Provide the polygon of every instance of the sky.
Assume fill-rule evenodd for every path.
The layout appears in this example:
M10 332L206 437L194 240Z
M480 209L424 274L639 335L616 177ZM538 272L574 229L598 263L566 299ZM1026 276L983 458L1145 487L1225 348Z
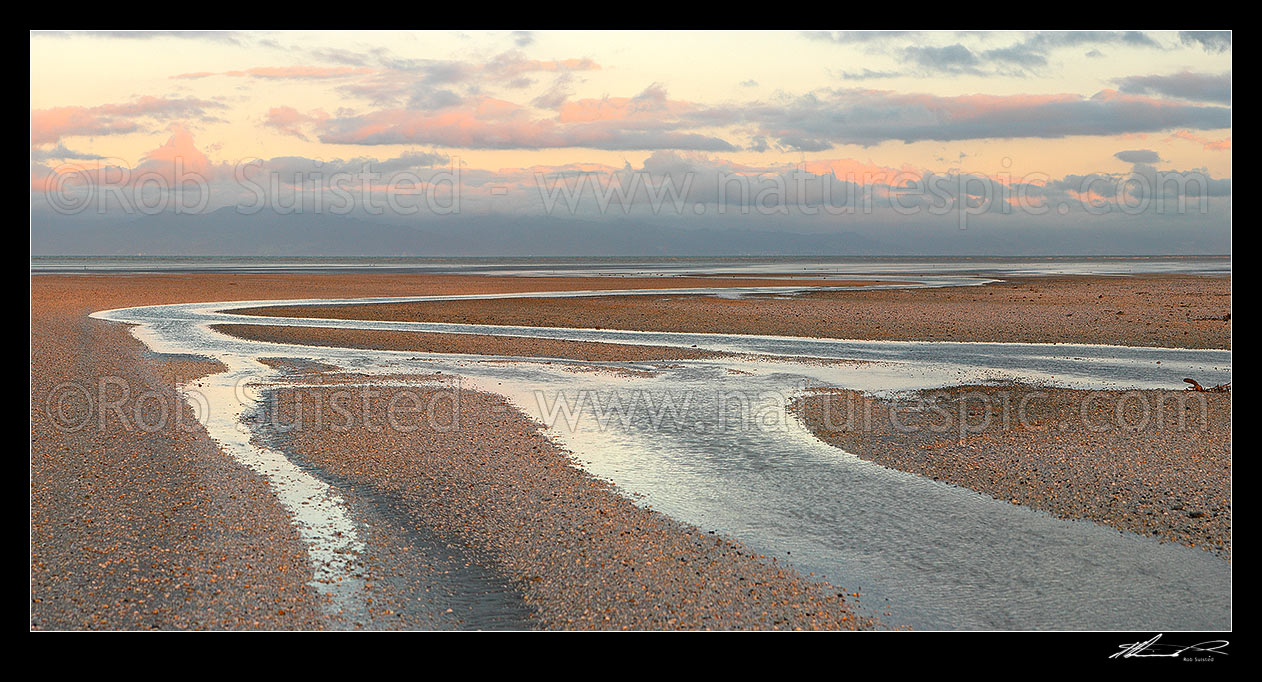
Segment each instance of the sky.
M556 215L558 199L569 217L641 216L658 224L759 227L814 232L879 225L958 223L1044 225L1086 221L1103 229L1143 219L1229 246L1231 155L1231 33L1208 31L847 32L634 31L354 32L42 32L31 33L31 188L33 241L43 214L162 212L177 204L199 211L244 204L362 211L377 200L399 221L470 215ZM854 212L814 210L847 195ZM1169 209L1175 199L1196 207Z

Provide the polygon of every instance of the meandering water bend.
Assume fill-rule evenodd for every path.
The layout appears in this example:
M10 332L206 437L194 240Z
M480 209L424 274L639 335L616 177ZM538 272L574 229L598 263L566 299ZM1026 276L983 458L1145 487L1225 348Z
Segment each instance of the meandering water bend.
M360 545L338 492L278 454L252 442L241 420L252 410L246 386L264 384L274 377L259 357L299 357L371 374L444 371L477 388L504 394L529 415L550 424L549 436L576 453L586 467L675 518L724 533L850 590L861 590L866 605L893 623L921 628L1214 629L1231 627L1230 562L1201 550L1168 544L1084 522L1063 520L963 489L877 466L819 441L785 410L785 403L809 385L820 384L883 393L1007 379L1079 388L1176 388L1184 375L1215 383L1230 382L1231 351L1136 348L1097 345L855 341L810 338L239 316L224 311L235 307L499 297L480 295L343 300L255 301L153 306L100 312L95 317L134 324L133 332L156 352L201 354L224 361L230 371L201 380L209 432L231 455L267 476L311 551L314 583L344 611L357 609L362 597L349 558ZM616 367L653 370L651 375L574 374L572 361L330 348L248 341L216 333L209 326L224 322L484 334L676 346L781 356L658 363L598 363ZM611 418L601 395L639 399L645 408ZM758 408L732 414L723 401L735 393L757 402ZM517 296L645 295L663 291L532 293ZM802 356L860 361L832 364L794 361ZM558 399L575 406L568 418L557 419ZM766 293L768 288L747 288L726 294ZM680 407L663 422L662 406Z

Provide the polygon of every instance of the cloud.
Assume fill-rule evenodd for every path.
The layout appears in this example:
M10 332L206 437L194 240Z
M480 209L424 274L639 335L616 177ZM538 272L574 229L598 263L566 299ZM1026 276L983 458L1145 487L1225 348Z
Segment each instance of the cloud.
M532 105L539 108L548 109L558 109L562 107L572 93L570 86L574 79L571 73L560 73L549 89L532 100Z
M734 111L745 122L760 127L760 132L784 146L803 151L820 151L838 144L874 145L891 139L912 142L927 140L943 141L994 138L1057 138L1075 135L1107 135L1158 131L1172 128L1217 129L1230 127L1230 108L1177 103L1105 90L1089 98L1074 94L1052 95L967 95L950 97L859 89L823 90L784 103L747 105Z
M284 134L294 136L304 140L309 139L303 129L307 126L316 124L329 119L329 115L322 110L316 110L308 114L304 114L292 107L284 106L270 108L266 116L264 125L275 129Z
M170 77L176 79L198 79L214 76L237 77L246 77L273 80L320 80L334 78L342 78L373 73L374 69L362 67L281 66L283 67L258 67L247 69L222 72L196 72L180 74Z
M190 186L208 186L212 183L232 178L232 170L228 165L213 163L195 143L192 133L176 122L168 127L171 135L164 144L145 153L134 167L128 167L118 160L95 157L86 160L94 163L66 164L56 169L32 163L32 189L39 191L64 191L68 188L94 186L98 187L137 188L147 193L158 191L181 191Z
M1046 66L1048 62L1046 55L1038 52L1029 50L1023 45L1015 45L1008 47L988 50L983 53L983 57L990 62L1012 65L1024 69L1032 69Z
M201 40L239 45L245 42L246 35L237 31L185 31L169 30L105 31L81 30L83 31L32 31L32 36L39 36L59 38L88 37L113 39L148 40L168 38L172 39Z
M567 103L559 112L561 122L582 122L615 120L624 121L645 121L658 120L664 117L676 118L683 114L699 110L698 105L684 101L670 100L664 87L660 84L654 83L633 97L607 97L596 99L584 99Z
M1232 31L1181 31L1178 36L1184 45L1199 46L1207 52L1216 53L1221 53L1231 50L1232 44Z
M1114 80L1120 91L1126 93L1165 96L1194 101L1230 104L1232 93L1232 81L1230 72L1219 74L1184 72L1171 75L1130 76Z
M910 46L904 49L905 59L915 65L928 70L949 73L979 73L981 61L971 50L961 44L958 43L944 47L924 46Z
M67 136L92 136L129 133L140 130L140 121L148 119L155 120L190 119L214 120L207 110L224 108L222 103L194 98L177 98L144 96L127 103L102 105L94 107L70 106L31 110L31 145L41 145L55 143Z
M408 151L397 157L378 162L374 166L377 171L383 173L389 173L425 167L426 168L446 164L451 160L449 155L433 151L425 152Z
M1110 135L1154 132L1172 129L1214 130L1230 127L1230 108L1104 90L1089 98L1074 94L1042 95L967 95L954 97L867 89L824 89L796 97L778 96L772 100L714 106L673 99L657 84L632 97L569 99L568 74L563 73L549 90L534 100L534 106L556 111L555 117L538 117L527 107L487 96L455 97L436 102L412 102L412 106L384 108L367 114L334 117L315 126L321 142L343 144L431 144L449 147L492 149L530 149L577 147L612 150L671 149L714 152L736 149L735 144L715 136L714 130L739 131L750 149L816 152L847 144L870 146L895 139L902 142ZM291 131L295 113L285 112L287 118L274 122L279 129Z
M70 149L59 143L55 147L46 150L38 149L31 150L31 161L58 160L97 160L105 158L95 154L78 152Z
M472 110L451 109L434 112L421 112L401 109L380 111L362 116L331 120L324 125L319 138L324 143L373 145L390 144L429 144L472 149L534 149L571 147L611 150L683 149L687 150L730 151L735 147L722 139L696 133L670 130L667 125L650 125L628 126L616 121L594 121L564 124L554 120L532 118L511 104L512 112L505 114L488 113L487 109L502 108L500 103L484 103Z
M324 143L373 145L386 144L433 144L450 147L482 149L531 149L577 147L611 150L644 150L667 149L710 151L731 151L737 148L723 139L691 131L707 113L692 103L669 99L661 86L653 85L634 97L590 99L559 102L556 118L537 118L527 109L511 102L488 97L469 98L459 104L435 110L419 110L412 108L385 109L363 115L332 119L321 124L319 139Z
M1215 197L1227 197L1231 195L1231 178L1214 178L1201 171L1158 171L1148 164L1136 164L1130 173L1122 174L1096 173L1081 175L1071 174L1044 184L1044 192L1059 199L1069 198L1088 199L1093 203L1099 202L1125 204L1128 198L1146 198L1150 200L1173 199L1205 200Z
M1070 211L1092 218L1108 213L1149 216L1174 207L1168 200L1180 200L1187 204L1230 196L1231 181L1196 171L1158 171L1150 165L1138 164L1128 173L1094 173L1030 179L952 171L943 173L907 165L897 168L844 158L755 167L695 153L659 151L646 158L641 167L561 166L499 171L497 178L518 200L540 186L573 214L605 214L609 196L623 197L614 207L622 210L662 206L669 186L678 191L678 206L689 211L697 204L726 206L732 214L783 215L822 215L813 209L826 206L865 206L864 220L905 224L910 210L920 217L954 215L966 209L970 215L1021 216L1020 221L1039 215L1063 216Z
M1231 151L1231 137L1216 140L1195 134L1188 130L1181 130L1173 133L1170 139L1182 139L1202 145L1203 150L1208 151Z
M496 56L481 67L481 73L498 80L506 80L520 76L521 74L537 72L563 72L600 70L601 66L590 58L575 58L560 60L539 60L529 59L519 51L509 51Z
M1026 38L1006 47L989 49L982 52L981 57L984 62L1014 67L1022 73L1048 66L1051 53L1061 49L1093 45L1087 56L1094 57L1104 56L1094 46L1107 45L1119 45L1127 47L1160 49L1161 45L1144 33L1136 31L1042 31L1029 34ZM990 73L1003 74L1004 70L997 70Z
M409 151L398 156L382 160L369 157L360 157L345 159L318 160L300 156L275 157L267 160L257 159L249 163L250 169L246 171L246 177L251 178L274 176L282 182L292 185L296 178L316 179L322 183L332 182L337 175L358 176L362 174L376 174L377 180L388 182L392 175L446 165L451 160L448 155L437 152Z
M1060 226L1069 210L1098 226L1106 213L1124 217L1186 216L1199 221L1208 210L1222 211L1231 192L1230 178L1214 178L1201 171L1162 171L1138 162L1129 173L1091 173L1032 179L951 171L944 173L906 165L896 168L848 158L752 166L699 153L655 151L637 168L628 161L622 167L587 163L491 170L466 168L458 174L461 201L471 209L481 206L516 216L574 216L607 217L613 212L693 223L697 204L719 208L704 214L764 221L768 215L792 221L817 219L820 229L836 230L838 216L853 215L855 207L865 207L861 222L905 226L912 214L918 222L988 216L1024 226L1046 214ZM136 189L118 194L125 200L139 193L164 193L197 212L223 207L271 209L287 214L299 203L332 212L352 211L371 195L376 206L405 211L423 186L449 181L448 156L434 151L414 151L384 160L361 158L320 160L297 156L250 160L234 166L209 160L185 129L172 125L172 136L134 167L100 164L54 169L32 162L31 191L82 194L93 186ZM146 200L146 206L163 204Z
M1148 48L1161 48L1160 43L1141 31L1040 31L1031 35L1022 43L1033 49L1048 50L1086 45L1119 45Z
M1015 42L1001 46L991 46L1011 34L1004 32L964 31L927 33L915 31L838 31L834 32L807 32L806 37L842 44L863 46L869 52L885 52L925 74L946 74L983 76L1022 75L1047 67L1051 56L1057 50L1092 45L1089 56L1101 55L1095 46L1118 45L1129 47L1161 49L1161 45L1145 33L1136 31L1051 31L1029 32ZM953 35L959 40L951 44L934 44L944 35ZM859 73L848 77L860 79Z
M840 77L845 80L861 80L876 79L895 78L904 75L898 72L880 71L876 71L865 68L859 72L843 72Z
M556 74L551 93L540 95L545 102L557 103L563 99L564 86L570 82L564 75L578 72L601 70L601 65L589 58L550 60L529 59L521 50L512 50L499 54L485 62L400 58L383 49L355 52L337 50L319 50L311 53L313 57L369 69L353 82L341 83L337 90L345 96L366 99L379 106L403 105L410 109L434 110L459 104L467 95L477 95L485 86L500 85L513 89L521 89L533 84L533 75L543 73Z
M137 170L162 173L179 165L184 171L198 174L207 179L214 175L216 168L204 152L198 148L191 132L179 124L173 124L169 127L172 134L166 143L146 153L142 158Z
M1151 150L1128 150L1115 153L1114 156L1123 162L1135 164L1150 164L1157 163L1161 161L1159 154Z
M388 187L393 181L402 179L401 190L406 191L445 168L451 157L438 151L408 151L398 156L381 160L369 157L323 160L292 156L245 160L235 165L214 161L197 145L191 132L178 124L171 124L171 136L161 145L143 154L139 162L131 167L117 159L91 158L95 163L64 164L56 169L38 162L33 153L31 168L31 188L39 192L95 187L131 188L150 194L157 192L187 192L192 199L209 201L214 197L221 203L234 204L238 199L248 198L260 188L285 187L294 188L332 187L334 183L358 187L366 185L375 191Z
M528 31L512 31L512 37L515 45L519 47L526 47L534 42L534 37L532 32Z
M897 30L883 31L869 31L856 30L852 31L806 31L802 33L809 39L827 41L842 44L862 44L917 37L922 33L918 31L901 31Z

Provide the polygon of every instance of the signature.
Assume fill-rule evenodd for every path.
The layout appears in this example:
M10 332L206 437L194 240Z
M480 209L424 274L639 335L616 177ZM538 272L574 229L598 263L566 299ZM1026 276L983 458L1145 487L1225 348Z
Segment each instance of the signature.
M1194 654L1209 654L1211 657L1216 654L1228 655L1222 649L1230 643L1226 640L1212 640L1190 645L1175 645L1158 643L1163 635L1159 634L1146 641L1119 645L1119 650L1111 655L1109 659L1126 658L1178 658L1183 656L1186 651Z

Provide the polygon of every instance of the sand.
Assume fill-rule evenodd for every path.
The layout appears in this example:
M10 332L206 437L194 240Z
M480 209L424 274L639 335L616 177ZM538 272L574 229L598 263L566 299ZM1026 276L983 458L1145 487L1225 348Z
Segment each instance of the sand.
M192 357L165 358L151 354L123 326L87 318L93 311L125 306L236 299L455 293L631 286L625 279L571 280L413 276L158 275L154 276L41 276L32 278L31 342L31 628L40 629L315 629L348 624L322 615L320 599L306 583L312 574L303 546L265 481L219 451L175 392L176 384L219 368ZM467 627L808 628L844 629L875 626L847 605L856 595L802 578L768 558L753 556L735 541L701 532L639 507L581 471L537 432L534 425L491 396L474 397L464 403L471 441L451 442L451 452L434 449L425 456L446 456L452 476L499 471L502 488L468 486L445 489L441 509L432 504L434 489L420 486L435 470L414 466L420 443L340 434L325 443L325 452L343 452L354 442L359 456L322 462L319 449L296 454L324 465L324 474L334 479L350 465L378 478L342 481L355 514L367 523L369 589L376 599L365 626L382 629ZM135 396L152 390L155 400L125 402L123 414L89 415L73 391L83 388L93 400L102 377L118 377ZM532 519L531 540L485 520ZM159 425L160 407L183 416L151 429L136 429L135 413ZM397 491L409 504L383 504L378 484ZM468 448L492 442L501 467L489 467L486 448ZM542 562L533 557L540 549L563 551ZM385 455L403 458L388 469L378 464ZM575 490L572 499L545 490ZM494 504L504 516L482 516ZM539 521L551 513L560 527ZM334 437L312 430L311 439ZM662 286L658 278L639 286Z
M1017 278L980 287L846 291L811 293L792 298L758 297L733 300L711 296L659 296L597 297L561 301L547 298L374 304L347 306L311 306L237 310L246 314L460 323L803 336L850 339L1089 343L1196 348L1231 348L1231 302L1229 277L1145 275L1141 276Z
M238 338L279 343L402 351L574 359L588 361L661 361L718 357L720 353L675 347L574 341L523 337L415 332L233 324L215 324L213 329Z
M483 558L508 577L529 609L529 626L550 629L852 629L875 627L873 619L857 617L850 605L862 595L805 578L773 559L755 554L736 541L673 520L662 514L637 506L605 482L586 473L540 433L542 429L497 396L469 390L388 388L369 401L344 401L354 425L344 429L340 420L312 419L311 415L330 414L337 388L274 392L274 410L281 424L293 423L300 409L306 420L275 444L399 517L403 526L424 529L471 556ZM440 406L437 419L396 417L397 428L388 428L387 408L405 394L409 405ZM414 590L391 588L372 593L374 612L401 613Z
M895 401L874 398L852 391L826 389L797 401L792 408L819 438L871 462L974 489L1005 501L1047 511L1060 517L1084 519L1123 530L1231 556L1231 394L1181 391L1089 391L1013 385L1008 386L970 386L917 393Z
M717 278L530 278L380 274L344 275L53 275L32 277L31 344L31 623L33 628L319 628L331 626L311 588L305 550L265 482L223 454L200 428L136 430L134 418L165 405L170 414L187 412L173 385L217 368L199 359L154 357L121 326L87 318L91 311L127 306L200 301L712 286ZM765 557L754 556L733 539L715 536L640 507L580 469L540 435L534 425L494 396L469 392L460 406L461 436L423 430L393 437L374 432L334 433L315 428L285 434L284 447L337 483L365 523L373 603L367 628L519 627L570 628L867 628L876 623L855 617L852 592L814 582ZM1093 342L1230 348L1230 279L1147 275L1143 277L1026 279L970 289L814 293L794 299L728 300L707 296L461 302L398 307L398 319L877 338ZM1195 439L1167 433L1104 437L1094 433L970 434L964 444L906 441L904 434L866 434L887 453L884 464L956 482L1031 506L1230 554L1230 394L1209 395L1210 433ZM120 377L137 394L148 389L158 398L134 413L85 416L62 384L95 392L102 377ZM505 341L475 338L417 339L498 353ZM577 360L628 352L614 343L565 349ZM328 368L304 367L294 370L305 382ZM1066 407L1052 405L1042 417L1055 424ZM78 430L59 428L54 418L84 421ZM352 307L349 312L377 318L381 308ZM320 388L280 396L319 395ZM439 391L433 386L386 389Z
M166 360L151 355L124 327L86 318L93 305L89 297L48 296L37 279L32 294L30 490L31 628L38 629L288 629L321 627L318 599L305 584L310 575L305 550L266 483L219 452L175 390L175 384L222 368L218 364L182 357ZM119 402L119 409L102 409L102 400Z

